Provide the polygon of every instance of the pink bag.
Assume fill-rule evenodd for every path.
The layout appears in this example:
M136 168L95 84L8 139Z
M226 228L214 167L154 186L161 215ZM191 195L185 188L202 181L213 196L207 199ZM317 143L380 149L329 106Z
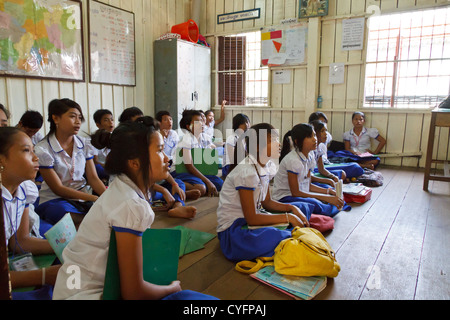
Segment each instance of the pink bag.
M334 219L330 217L322 215L313 214L312 213L309 221L311 228L313 228L323 233L334 229Z

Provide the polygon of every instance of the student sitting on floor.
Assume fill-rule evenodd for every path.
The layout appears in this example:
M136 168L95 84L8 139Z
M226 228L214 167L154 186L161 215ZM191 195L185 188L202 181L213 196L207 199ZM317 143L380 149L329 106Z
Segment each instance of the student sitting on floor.
M112 133L115 128L115 123L114 118L112 112L106 109L100 109L95 112L93 116L94 121L96 125L99 130L104 130L109 133ZM107 183L109 179L109 175L105 172L104 167L105 162L106 158L110 151L108 148L100 148L96 156L94 154L94 161L98 176L103 181Z
M39 132L43 124L43 118L41 114L37 111L26 111L22 116L19 122L16 127L24 131L31 139L34 146L45 137Z
M155 217L150 205L152 187L156 181L166 179L168 175L168 159L163 152L164 148L163 139L155 127L146 118L141 121L121 123L110 136L108 146L111 150L106 161L105 168L112 175L116 176L104 194L97 200L81 225L74 239L68 244L63 253L64 263L59 272L54 292L54 299L71 299L94 300L102 299L108 257L111 232L114 230L116 235L121 297L126 300L193 299L214 299L213 297L190 291L181 291L180 282L176 281L164 286L156 285L143 280L142 234L151 227ZM78 266L81 288L69 288L67 284L73 272L69 270L74 266Z
M218 227L217 226L218 237L222 251L227 259L233 261L252 260L259 257L272 257L275 249L279 242L291 236L291 230L281 230L269 225L288 223L294 227L299 226L309 226L308 219L298 208L290 204L284 204L271 199L269 188L269 183L276 172L276 165L271 161L279 159L279 147L278 134L270 124L263 123L251 127L246 134L241 136L237 142L232 169L225 180L224 185L219 196L219 203L217 211ZM284 212L281 214L271 214L264 210ZM262 226L253 230L244 226ZM245 149L243 141L245 137Z
M66 213L70 213L76 226L80 223L92 204L105 190L105 186L98 176L94 165L93 158L97 151L91 144L90 140L77 135L84 120L81 108L77 103L69 99L57 99L50 102L48 108L48 119L50 123L50 130L47 136L35 146L35 152L39 158L40 172L44 180L40 193L40 203L36 210L40 217L52 224L56 224ZM89 194L86 189L88 183L97 195Z
M222 177L225 178L228 174L231 168L231 164L233 163L233 157L236 143L241 134L245 133L250 127L250 121L248 117L244 114L240 113L233 117L233 134L226 138L226 142L224 148L223 160L222 171Z
M342 209L347 210L351 207L345 205L344 201L337 196L335 190L331 188L322 188L311 183L311 172L315 165L314 157L311 152L317 148L317 139L313 127L308 124L297 124L291 131L292 142L294 147L291 151L290 145L283 144L283 148L281 154L281 161L279 169L274 179L273 194L274 199L284 203L289 203L300 206L303 203L309 203L314 205L314 209L311 213L329 216L334 216Z
M330 164L327 159L327 148L326 143L327 137L326 133L328 132L325 125L322 121L316 120L309 124L313 126L317 136L317 141L318 145L316 150L312 151L314 155L316 162L316 166L317 166L314 170L314 172L318 173L332 181L318 181L316 176L313 181L328 184L335 188L334 182L338 182L340 179L344 180L362 175L365 171L355 162L351 162L345 163L338 165L334 165L327 168L324 166Z
M33 150L33 145L30 138L23 132L17 128L3 127L0 130L0 172L2 184L1 188L6 240L6 244L12 255L9 260L11 265L16 257L29 252L34 255L53 254L53 250L47 240L34 237L30 235L28 199L26 182L32 183L39 168L38 159ZM33 291L25 292L13 292L12 296L13 300L26 300L30 299L51 300L52 296L52 287L55 283L57 272L60 266L52 266L48 268L38 270L10 271L12 289L28 287L42 287Z
M371 128L367 129L365 126L365 116L363 112L355 112L352 116L352 121L354 128L347 132L345 132L343 138L347 155L352 159L356 161L364 168L375 169L380 162L380 158L376 156L382 149L385 146L386 142L385 138L381 136L376 128ZM371 149L371 138L376 140L379 142L377 147L373 152ZM368 153L372 155L372 156L368 156L360 157L360 154Z
M204 113L206 118L205 126L205 133L214 138L215 136L214 132L214 128L224 121L225 119L225 111L224 109L227 102L226 100L223 100L221 107L221 115L220 117L216 122L215 117L213 110L209 110Z
M326 132L326 141L321 143L325 143L326 146L329 146L332 140L333 139L331 134L328 130L328 126L327 128L328 123L328 119L326 115L322 112L318 111L311 114L309 117L308 123L310 123L310 124L314 121L318 120L323 122L327 131ZM325 157L324 159L326 159L326 154ZM318 135L317 131L316 134Z
M0 102L0 127L7 127L8 125L9 115L10 117L9 111L5 108L7 107L3 106Z
M173 127L173 120L171 114L167 111L161 111L156 114L156 119L159 123L159 133L163 136L164 142L164 151L169 159L170 170L171 172L175 171L175 165L173 162L178 143L179 143L179 137L176 131L172 129ZM186 196L186 200L194 200L198 199L201 195L200 191L195 189L191 190L186 190L184 182L178 179L175 179L176 183L184 190ZM167 178L171 181L171 175Z
M19 123L15 126L25 132L31 139L34 146L43 139L43 135L39 131L43 124L43 117L39 112L35 111L26 111L22 116ZM36 176L35 181L39 188L43 181L43 179L39 171Z
M179 143L177 147L181 149L183 162L187 169L188 173L182 173L172 172L172 176L183 181L186 185L186 190L198 189L201 193L201 195L216 196L221 189L223 182L218 176L208 175L204 175L193 165L196 159L192 159L191 150L195 148L202 148L205 144L203 137L203 124L201 112L196 110L185 110L180 121L180 127L184 133L182 140Z
M122 113L119 118L119 123L122 123L128 121L134 121L139 118L145 115L143 113L138 107L133 106L133 107L126 108Z

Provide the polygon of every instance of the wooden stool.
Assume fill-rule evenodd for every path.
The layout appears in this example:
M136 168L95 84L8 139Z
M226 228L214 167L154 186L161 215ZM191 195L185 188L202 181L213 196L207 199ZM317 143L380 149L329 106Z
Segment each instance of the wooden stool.
M430 172L432 163L445 163L446 161L432 159L432 155L433 151L435 134L436 127L450 127L450 109L441 109L437 108L432 111L432 113L428 145L427 150L426 162L425 167L424 181L423 190L428 191L429 180L445 181L450 182L450 177L448 176L431 175Z

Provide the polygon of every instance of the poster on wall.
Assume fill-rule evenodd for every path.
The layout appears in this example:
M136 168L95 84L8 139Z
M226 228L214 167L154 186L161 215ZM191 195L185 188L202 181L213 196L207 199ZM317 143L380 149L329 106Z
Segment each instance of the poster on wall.
M84 81L82 14L81 2L77 0L70 1L30 0L0 0L0 76L43 78L71 81Z
M363 50L365 29L365 18L354 18L352 19L344 19L342 22L342 45L341 47L342 51Z
M135 26L134 13L121 9L106 4L91 0L89 3L89 43L90 68L90 82L96 83L111 84L127 86L136 86L135 49Z
M307 35L308 31L306 23L298 23L294 24L291 24L266 28L261 31L261 44L262 48L261 53L261 66L281 66L298 65L306 63L306 53Z
M324 16L328 15L328 0L300 0L299 13L299 18L308 18L313 17Z

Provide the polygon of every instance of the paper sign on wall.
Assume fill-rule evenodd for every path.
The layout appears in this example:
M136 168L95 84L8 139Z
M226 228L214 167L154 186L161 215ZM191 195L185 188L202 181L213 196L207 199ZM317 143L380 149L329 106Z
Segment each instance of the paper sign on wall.
M329 84L343 84L345 79L344 78L345 67L344 63L331 63L329 67Z
M273 83L276 84L287 84L291 83L291 70L278 70L273 72Z
M342 21L342 44L341 48L343 51L358 50L363 50L364 36L365 18L355 18L353 19L346 19Z

